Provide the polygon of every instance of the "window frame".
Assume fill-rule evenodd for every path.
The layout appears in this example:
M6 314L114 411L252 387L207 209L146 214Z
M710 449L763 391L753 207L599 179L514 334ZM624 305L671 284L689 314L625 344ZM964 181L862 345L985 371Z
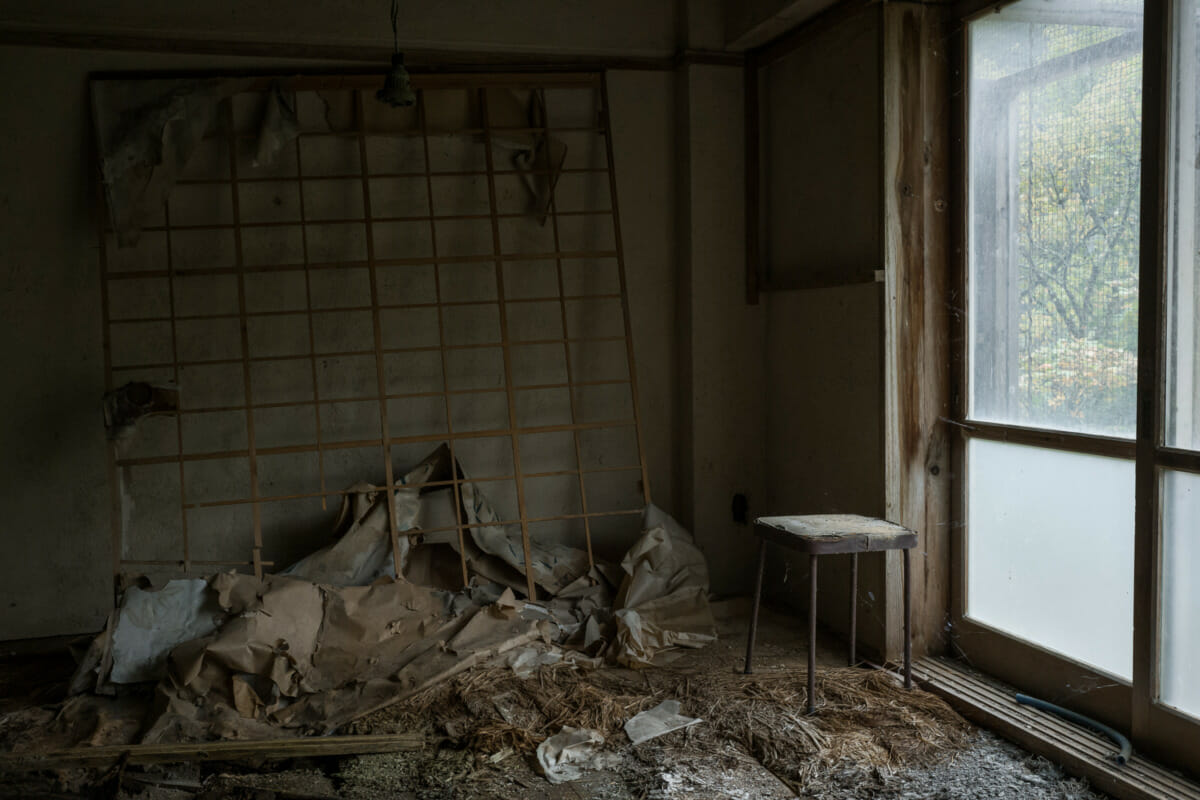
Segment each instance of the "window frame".
M1137 749L1180 766L1200 763L1200 721L1158 700L1162 570L1161 475L1166 468L1200 474L1200 452L1164 445L1167 313L1166 294L1168 239L1168 139L1170 128L1174 0L1144 0L1141 197L1140 201L1137 424L1135 438L1129 439L977 421L968 417L969 261L968 113L969 23L1010 3L960 0L952 11L956 23L949 43L952 77L951 112L951 179L956 211L951 220L952 271L950 286L951 395L949 424L955 431L951 448L951 519L959 521L951 545L950 653L1015 686L1094 717L1129 733ZM1046 648L999 631L966 616L967 497L966 448L972 437L1072 452L1133 459L1135 471L1133 681L1126 682Z

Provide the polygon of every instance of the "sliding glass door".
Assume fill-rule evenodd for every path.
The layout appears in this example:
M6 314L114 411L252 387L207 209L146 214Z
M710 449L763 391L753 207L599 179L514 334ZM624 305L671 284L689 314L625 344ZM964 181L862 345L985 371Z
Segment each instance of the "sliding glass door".
M1019 0L969 22L964 40L963 169L963 298L956 331L960 380L957 395L960 544L952 638L955 649L979 666L1037 694L1102 718L1169 752L1181 752L1162 732L1200 737L1200 305L1200 216L1197 0L1175 0L1171 7L1140 0Z

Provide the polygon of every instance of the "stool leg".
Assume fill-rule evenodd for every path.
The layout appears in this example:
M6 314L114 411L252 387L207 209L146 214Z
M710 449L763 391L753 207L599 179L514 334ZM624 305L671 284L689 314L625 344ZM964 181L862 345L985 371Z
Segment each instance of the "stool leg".
M815 696L816 642L818 568L818 556L810 554L810 605L808 639L807 710L809 714L814 714L816 709Z
M912 656L911 584L910 549L903 549L904 607L904 633L905 637L904 648L904 685L907 690L912 688L911 666Z
M858 553L851 553L851 560L849 626L849 666L854 666L856 662L856 632L858 561Z
M756 635L757 621L759 610L766 558L767 541L763 539L760 543L756 582L752 608L752 613L748 635L744 674L752 674L752 658Z

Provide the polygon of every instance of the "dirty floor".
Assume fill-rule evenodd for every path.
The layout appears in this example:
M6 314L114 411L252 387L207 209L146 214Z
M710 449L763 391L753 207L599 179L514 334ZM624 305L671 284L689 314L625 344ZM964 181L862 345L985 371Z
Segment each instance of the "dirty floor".
M994 798L1020 800L1100 800L1104 797L1047 762L961 720L924 693L907 697L882 673L845 669L841 647L823 639L819 642L818 726L804 714L805 631L803 621L766 611L760 621L754 676L740 676L746 633L744 603L720 604L719 641L703 650L689 651L662 668L637 672L610 668L586 674L551 667L524 681L498 670L468 674L408 702L354 722L347 733L425 732L433 744L418 752L297 760L256 765L215 763L116 768L105 771L72 769L0 776L0 797L98 797L142 800L336 798L579 800L648 800L658 798L765 800L800 797L833 800L857 798ZM37 711L45 721L65 675L47 660L31 671L19 657L0 665L0 738L6 749L35 732L18 728ZM552 786L540 773L532 750L545 734L581 719L607 735L608 764L575 781ZM624 719L666 698L680 698L685 714L702 717L699 724L633 747L620 728Z

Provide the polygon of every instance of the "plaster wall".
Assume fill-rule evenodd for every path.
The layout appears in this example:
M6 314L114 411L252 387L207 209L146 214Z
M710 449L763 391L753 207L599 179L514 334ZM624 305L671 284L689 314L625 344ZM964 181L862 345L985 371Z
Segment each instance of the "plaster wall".
M690 457L680 478L689 481L691 522L698 544L707 555L713 590L719 593L745 593L752 590L755 541L750 525L734 523L730 509L735 492L747 495L751 515L760 513L767 498L765 447L770 429L767 424L766 309L745 303L744 213L743 78L740 68L692 65L682 72L687 82L686 209L689 230L686 299L691 331L686 345L690 382L687 391Z
M763 106L765 110L763 158L768 170L765 189L767 283L773 288L793 288L819 277L833 284L858 279L882 268L881 183L882 167L882 119L878 12L870 7L763 69Z
M768 378L770 386L767 425L771 433L767 446L770 514L849 513L883 517L884 497L881 288L877 283L815 290L773 292L768 295ZM860 641L878 652L884 651L885 569L884 553L859 556L858 624ZM838 632L848 632L850 556L825 556L819 566L818 619ZM770 560L769 582L779 600L797 609L807 604L808 566L806 557L781 555Z
M869 282L882 263L879 43L878 15L870 9L766 68L765 84L767 116L764 144L768 281L773 290L766 293L768 395L766 453L769 512L778 514L845 513L884 515L882 284ZM860 642L879 653L885 651L885 559L878 553L859 558L858 624ZM834 556L821 559L818 604L820 622L841 633L849 630L849 556ZM801 609L808 601L808 565L806 557L771 558L767 584L781 602Z

